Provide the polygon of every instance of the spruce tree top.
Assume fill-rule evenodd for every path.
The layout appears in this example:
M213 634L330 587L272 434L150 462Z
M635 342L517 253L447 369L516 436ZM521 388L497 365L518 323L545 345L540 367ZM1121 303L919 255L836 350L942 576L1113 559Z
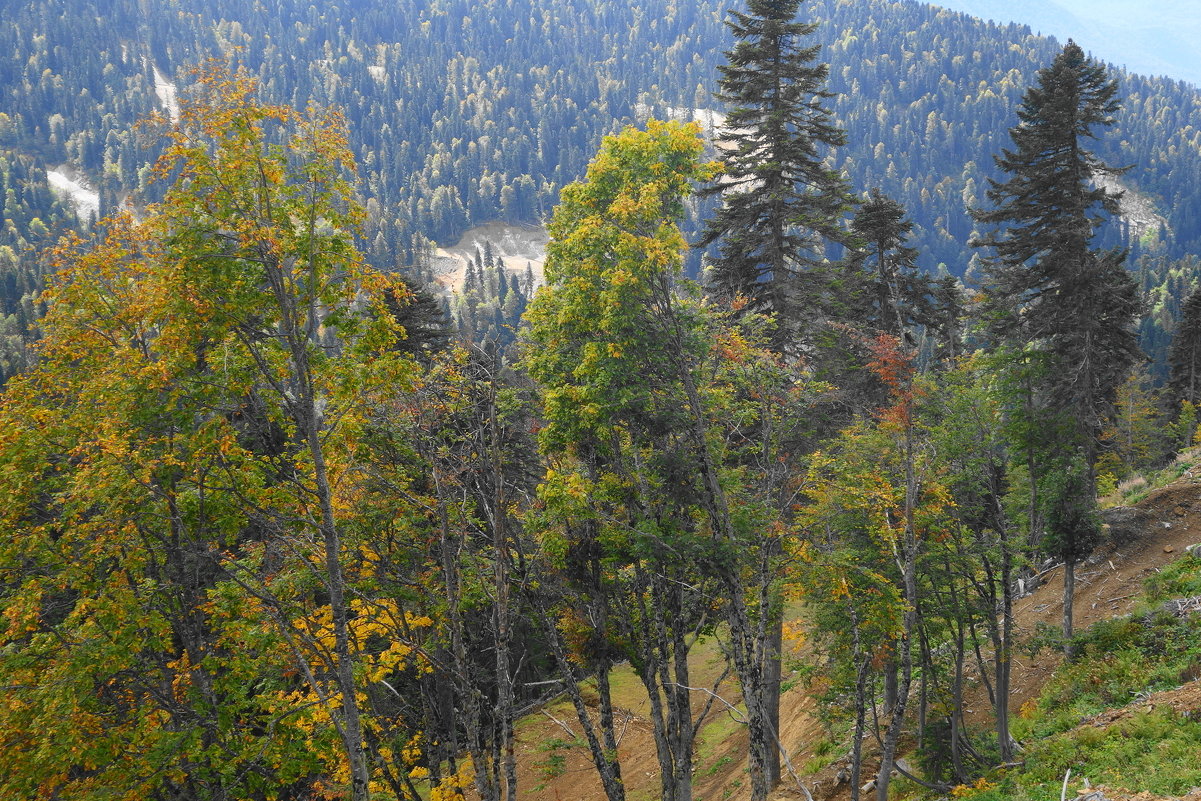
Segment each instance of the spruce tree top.
M1027 90L1017 114L1021 123L1010 130L1015 149L1005 149L995 163L1010 176L1005 182L991 181L987 196L994 205L993 210L972 212L977 221L998 227L972 245L995 248L996 257L991 275L1002 294L1015 295L1011 300L1020 301L1053 285L1067 273L1087 269L1091 241L1098 226L1111 214L1118 212L1118 198L1095 184L1095 176L1119 174L1124 170L1110 168L1083 146L1097 126L1110 127L1120 103L1116 100L1118 88L1103 66L1086 56L1079 46L1070 40L1050 67L1039 71L1037 85ZM1015 275L1013 268L1028 267L1029 274Z
M845 136L822 103L833 95L825 89L828 67L816 62L819 45L806 46L803 40L817 29L815 24L794 21L801 0L750 0L746 12L731 11L728 23L737 40L721 70L717 98L731 107L722 132L725 172L708 194L721 194L724 204L710 222L702 243L720 242L718 256L713 259L713 284L721 291L746 295L753 308L770 309L786 318L799 304L798 276L825 260L826 243L848 240L841 220L853 201L841 175L828 167L825 160L831 148L845 143Z

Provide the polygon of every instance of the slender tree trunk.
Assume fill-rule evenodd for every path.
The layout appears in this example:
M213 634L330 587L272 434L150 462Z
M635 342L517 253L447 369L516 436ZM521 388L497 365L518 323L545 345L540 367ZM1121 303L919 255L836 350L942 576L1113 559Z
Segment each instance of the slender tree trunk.
M453 726L446 728L445 721L452 720L454 716L448 713L448 708L453 707L453 701L447 698L445 682L433 673L425 673L418 679L422 706L422 753L429 757L430 783L435 786L442 781L442 762L447 759L451 759L452 763L448 768L448 773L454 773L453 760L452 756L455 752L454 744ZM449 660L450 656L443 651L435 654L431 661L435 663Z
M497 746L500 752L498 761L503 765L506 801L517 801L517 772L514 737L514 698L510 659L511 633L509 549L507 535L507 518L502 450L496 400L496 375L494 371L489 386L489 425L491 436L493 498L492 509L495 658L497 690ZM493 371L500 369L498 358Z
M888 659L883 668L884 685L883 690L883 715L886 719L891 717L893 711L896 707L898 699L898 679L899 669L897 651L899 646L896 640L889 644L893 655Z
M369 801L370 770L363 738L363 731L357 699L353 657L351 652L349 626L349 610L344 577L341 564L341 545L333 511L332 496L323 449L315 420L316 410L310 398L308 410L311 419L306 431L310 456L313 461L315 486L321 509L321 531L325 550L326 582L332 614L335 639L334 651L336 680L339 688L344 731L343 738L350 769L350 801Z
M888 790L906 709L912 676L913 665L911 640L917 629L917 590L916 573L918 545L917 533L913 517L917 507L918 489L915 465L915 447L912 421L906 424L904 436L905 472L905 518L898 562L903 582L906 607L900 644L899 662L900 674L895 701L882 749L880 770L877 779L877 801L888 801ZM906 409L907 416L912 409Z
M652 727L658 759L662 801L676 801L679 797L679 791L676 742L674 701L668 678L669 672L668 658L654 648L650 648L649 660L644 664L641 678L648 691L651 709Z
M783 615L782 601L779 591L773 587L770 616L767 622L767 637L764 650L763 702L766 719L766 727L773 741L770 757L765 765L769 787L774 787L779 784L781 777L781 764L779 742L782 677Z
M906 615L906 634L900 639L900 664L897 699L890 716L882 747L881 762L877 778L877 801L888 801L888 791L903 723L912 676L912 658L909 634L913 629L913 614L910 610Z
M951 733L951 754L953 775L957 783L962 783L966 775L963 763L962 724L964 669L964 661L966 645L963 620L956 621L955 662L952 690L952 704L950 713Z
M778 734L772 727L773 718L768 709L769 692L765 689L768 655L771 651L765 615L770 614L773 578L770 568L772 546L764 540L760 545L757 579L761 611L758 621L752 616L746 602L747 585L737 566L723 565L718 572L729 596L728 611L732 656L747 710L749 743L748 757L751 780L751 801L765 801L772 787L770 776L779 774ZM672 338L673 351L678 358L678 372L688 405L690 434L696 444L703 490L702 501L715 538L732 545L737 538L731 519L728 503L713 456L707 443L704 405L695 381L679 321L675 317L671 286L665 282L656 287L657 301L662 309L666 335Z
M596 665L597 690L602 700L601 709L609 708L607 717L602 710L599 722L604 731L599 737L581 690L584 678L576 665L568 655L555 619L542 609L540 615L551 649L564 681L564 687L573 705L605 794L607 801L625 801L625 792L612 727L613 722L609 694L609 665L607 659Z
M1028 488L1028 514L1029 518L1028 545L1032 552L1037 551L1041 533L1040 497L1037 479L1038 475L1036 458L1033 443L1027 442L1026 447L1026 460ZM1034 394L1031 377L1027 374L1023 374L1023 398L1024 414L1027 420L1035 420Z
M1075 559L1069 558L1065 560L1064 571L1063 600L1063 622L1064 654L1067 659L1073 658L1075 649L1072 643L1073 631L1073 609L1075 578Z
M923 669L919 681L919 701L917 727L917 747L920 751L925 747L926 739L927 722L929 707L929 675L933 666L928 660L923 659Z
M651 700L654 731L660 764L662 795L663 801L691 801L692 793L691 780L694 733L691 709L690 682L684 601L679 583L663 576L661 567L650 580L653 587L654 607L653 642L648 642L645 652L649 660L643 671L643 680Z
M349 766L351 801L369 801L370 770L358 705L349 627L349 613L339 531L333 509L333 497L322 439L323 426L309 349L319 325L313 282L317 281L312 251L307 265L282 264L273 252L265 249L261 254L264 273L279 312L280 335L288 350L290 374L283 380L271 369L256 345L256 332L251 328L242 329L243 340L258 363L261 375L278 392L297 429L297 433L312 462L313 474L312 493L316 498L320 512L318 528L324 549L326 591L329 595L334 641L332 670L340 696L340 733ZM299 292L294 281L307 285ZM316 219L310 218L311 229L316 230Z
M473 672L466 644L466 629L461 610L461 592L458 561L458 547L454 540L444 504L440 503L441 554L443 577L447 599L447 628L450 635L453 676L463 713L460 719L466 730L467 750L472 762L474 784L481 801L498 801L498 791L492 779L489 757L484 747L485 739L482 732L484 711L479 692L473 680ZM460 721L456 719L451 725L457 726Z
M664 617L678 617L680 610L668 601L671 592L664 592L663 582L651 574L657 571L657 567L649 570L640 561L633 565L634 580L632 595L638 610L628 615L629 619L636 617L642 622L641 630L630 619L625 629L627 636L637 649L636 658L632 660L648 695L653 735L659 767L660 793L662 801L675 801L677 780L673 735L674 714L672 709L673 699L670 672L670 650Z
M1009 710L1010 682L1012 656L1011 651L1013 620L1013 563L1007 526L1000 505L1000 494L993 494L998 518L997 523L1001 549L1001 586L1002 598L1000 642L994 645L996 656L996 691L995 712L998 743L1002 762L1011 762L1014 757L1015 744L1010 733Z
M603 670L598 671L596 678L598 698L599 722L606 752L612 755L613 762L617 761L618 745L616 733L614 709L612 698L610 678L610 667L607 663Z
M677 630L673 643L675 684L672 690L674 697L673 711L676 719L673 729L675 733L676 801L692 801L692 760L696 733L691 709L690 675L687 657L688 650L683 630Z
M851 801L860 801L862 773L862 746L866 728L866 710L867 706L866 689L869 674L870 660L862 651L859 628L859 622L853 604L848 604L849 616L852 626L853 661L857 665L855 689L855 719L852 743L851 764Z

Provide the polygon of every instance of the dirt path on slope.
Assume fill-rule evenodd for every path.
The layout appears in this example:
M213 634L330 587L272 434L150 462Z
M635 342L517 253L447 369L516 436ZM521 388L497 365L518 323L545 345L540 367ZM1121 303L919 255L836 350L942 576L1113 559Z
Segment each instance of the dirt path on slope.
M1201 541L1201 480L1189 476L1151 493L1134 507L1136 523L1126 526L1127 536L1103 548L1076 568L1075 627L1080 631L1098 621L1130 613L1148 575L1181 556L1187 546ZM581 736L580 726L569 702L559 699L520 720L517 728L519 779L522 801L604 801L604 795ZM750 796L746 769L746 731L736 716L717 705L697 740L694 779L694 801L746 801ZM645 691L630 670L615 671L613 697L622 715L620 753L629 801L654 801L660 797L658 766ZM816 703L800 686L783 695L781 715L781 739L787 746L794 766L818 801L833 801L849 796L849 785L838 779L838 762L810 776L804 770L815 745L827 739L826 729L817 717ZM1062 565L1041 573L1039 586L1015 604L1018 642L1028 639L1040 623L1057 628L1062 622ZM1036 697L1063 657L1045 650L1031 659L1019 653L1014 661L1010 707L1016 713L1024 703ZM692 661L695 686L711 686L724 667L715 642L697 648ZM969 694L969 720L984 726L991 713L983 686ZM773 801L805 797L787 774L772 797ZM718 693L733 704L741 701L735 681L728 676L718 688ZM1129 796L1112 790L1107 801L1154 801L1149 795ZM698 710L707 695L694 693L694 704ZM1195 682L1190 692L1201 692Z
M1101 548L1087 561L1077 566L1074 602L1074 627L1079 632L1099 621L1121 616L1131 612L1148 576L1180 557L1188 546L1201 541L1201 482L1187 476L1174 483L1154 491L1132 508L1137 512L1134 536ZM1062 625L1063 567L1058 565L1042 575L1044 583L1015 605L1019 641L1029 638L1040 624L1058 628ZM1032 659L1019 655L1014 660L1010 708L1015 712L1026 702L1036 697L1045 682L1062 661L1062 655L1044 651Z

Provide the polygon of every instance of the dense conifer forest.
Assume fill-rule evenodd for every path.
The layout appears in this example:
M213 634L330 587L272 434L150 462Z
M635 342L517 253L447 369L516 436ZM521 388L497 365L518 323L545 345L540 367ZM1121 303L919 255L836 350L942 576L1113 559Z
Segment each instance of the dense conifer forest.
M0 799L502 801L539 797L516 750L523 714L557 702L552 755L571 748L606 801L698 799L705 740L718 718L736 725L741 751L721 797L758 801L813 792L780 698L802 690L820 707L828 750L839 752L838 797L1037 798L1066 766L1117 777L1125 766L1056 751L1081 717L1011 710L1015 653L1060 652L1066 676L1103 661L1107 700L1174 686L1201 662L1198 556L1186 555L1150 584L1145 618L1079 630L1073 608L1078 567L1118 536L1101 503L1196 445L1201 366L1201 96L1193 86L1119 73L1078 48L912 2L821 0L623 4L592 0L307 4L279 0L151 3L30 0L0 22L0 202L0 380ZM507 268L484 241L451 299L429 286L431 248L495 222L546 225L545 273ZM1178 796L1201 779L1175 752L1197 738L1188 710L1155 723L1165 773L1144 780ZM1014 604L1054 568L1063 612L1055 627L1022 628ZM652 782L630 772L628 686L641 692ZM1071 698L1103 693L1085 676ZM563 772L548 756L543 779Z
M72 210L47 191L42 172L63 165L97 191L101 216L131 199L150 200L161 190L147 185L155 148L135 124L165 106L154 90L166 81L184 89L191 70L206 56L230 54L259 77L265 98L301 109L311 102L337 105L347 114L368 210L363 247L375 265L418 271L428 242L452 242L469 226L489 221L538 222L546 220L562 186L580 177L602 135L647 116L688 116L688 109L715 109L716 66L729 42L720 2L639 5L603 2L380 4L356 2L327 7L287 1L147 4L123 0L105 5L74 0L18 3L2 24L0 147L4 153L6 195L2 295L4 364L23 362L16 344L29 338L36 310L21 298L35 294L45 269L34 255L67 227ZM970 206L980 203L1013 108L1033 71L1053 56L1057 45L1018 26L997 26L913 2L822 0L807 8L830 68L831 114L853 136L831 158L860 192L876 186L909 210L923 271L980 279L972 267ZM1151 208L1136 226L1107 231L1107 243L1131 245L1154 311L1142 336L1162 381L1167 341L1182 297L1195 282L1196 265L1187 259L1201 247L1201 98L1192 85L1126 74L1120 84L1124 101L1113 133L1098 146L1107 162L1133 168L1121 180ZM704 208L684 228L696 233Z

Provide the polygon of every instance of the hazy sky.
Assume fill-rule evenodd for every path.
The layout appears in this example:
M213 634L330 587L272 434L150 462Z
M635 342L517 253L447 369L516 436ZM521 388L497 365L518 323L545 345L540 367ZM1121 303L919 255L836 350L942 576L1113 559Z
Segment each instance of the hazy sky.
M934 0L935 4L999 22L1015 22L1027 24L1037 32L1065 41L1070 37L1095 56L1138 73L1167 76L1201 85L1201 0Z

